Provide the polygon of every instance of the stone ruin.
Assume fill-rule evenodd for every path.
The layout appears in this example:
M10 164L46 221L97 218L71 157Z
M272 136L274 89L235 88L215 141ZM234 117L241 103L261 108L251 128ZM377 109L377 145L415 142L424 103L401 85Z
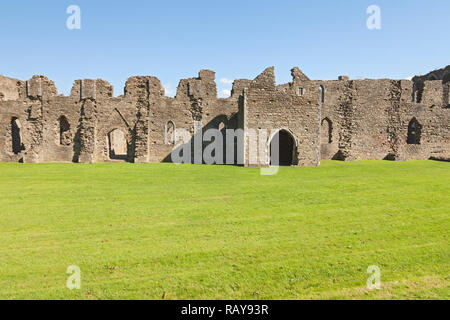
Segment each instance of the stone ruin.
M181 143L186 143L209 128L243 130L243 142L233 141L235 153L243 155L241 164L234 155L235 163L247 166L268 166L271 162L270 144L275 135L279 138L279 160L282 165L317 166L321 159L346 160L369 160L450 159L450 66L422 76L417 76L410 80L352 80L343 75L334 81L311 80L297 67L292 69L292 82L280 85L275 84L274 67L268 68L253 80L244 79L234 80L230 98L218 98L214 71L200 70L198 77L180 80L175 97L167 97L159 80L151 76L139 76L128 78L123 95L114 98L112 85L101 79L75 80L70 96L59 95L53 82L44 76L33 76L28 82L0 76L0 161L29 163L66 162L88 163L118 161L140 163L172 161L171 153L179 142L177 132L182 129L190 135ZM256 136L248 133L256 131Z

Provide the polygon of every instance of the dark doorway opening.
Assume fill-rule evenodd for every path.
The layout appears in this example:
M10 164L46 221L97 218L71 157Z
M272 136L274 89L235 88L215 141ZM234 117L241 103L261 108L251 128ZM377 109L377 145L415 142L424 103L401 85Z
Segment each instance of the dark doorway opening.
M281 130L275 134L271 141L270 146L270 164L277 166L277 161L279 166L290 166L294 165L295 143L294 139L290 133L284 130ZM276 153L278 153L278 161L277 160ZM276 145L278 142L278 146Z
M410 122L408 126L407 144L420 144L421 136L421 131L422 127L420 123L418 122L416 118L413 118Z
M12 118L11 123L12 144L12 150L14 154L19 154L24 148L22 143L21 132L21 125L18 119L16 118Z
M65 116L61 116L59 120L60 141L60 145L67 146L68 146L72 143L72 139L70 131L70 125L66 117Z

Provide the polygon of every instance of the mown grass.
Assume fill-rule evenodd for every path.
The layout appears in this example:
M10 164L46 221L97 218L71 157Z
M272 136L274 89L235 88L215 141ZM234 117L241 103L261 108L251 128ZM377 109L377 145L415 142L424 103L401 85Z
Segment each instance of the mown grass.
M261 176L259 169L224 166L107 163L90 165L68 164L0 164L0 299L320 299L450 299L450 281L450 163L428 161L390 162L367 161L347 163L330 161L317 168L281 168L277 176ZM81 268L82 288L72 291L66 288L66 268L74 264ZM366 288L367 268L376 264L381 270L381 289L371 291Z

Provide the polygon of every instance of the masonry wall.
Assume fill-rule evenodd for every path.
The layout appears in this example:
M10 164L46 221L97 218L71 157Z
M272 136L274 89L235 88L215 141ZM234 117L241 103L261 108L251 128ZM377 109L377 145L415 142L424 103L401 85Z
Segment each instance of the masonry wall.
M114 97L112 87L106 80L75 80L70 96L59 95L53 82L44 76L37 76L25 81L0 76L0 161L25 162L77 162L88 163L109 161L150 162L172 162L171 152L190 145L190 162L203 163L194 153L195 139L199 137L202 153L210 141L201 141L202 135L210 128L220 129L225 136L225 129L241 129L245 136L244 146L234 146L234 164L240 164L237 154L242 151L244 165L266 166L270 163L270 144L275 133L281 130L288 133L295 142L293 165L318 165L321 159L350 160L368 160L450 159L450 66L411 80L351 80L344 76L332 81L312 81L297 68L292 69L292 82L276 86L273 67L267 69L253 80L241 79L234 81L231 98L218 98L214 71L201 69L197 77L181 80L175 97L167 97L158 78L149 76L139 76L128 78L123 96ZM411 143L410 133L412 122L421 138ZM123 145L117 145L117 137L124 137Z
M127 80L123 96L113 98L113 87L107 82L100 79L95 80L87 79L75 81L69 97L58 95L52 81L38 75L27 81L23 81L1 77L0 85L2 97L0 104L0 120L2 131L0 135L0 161L47 162L94 162L115 161L110 154L110 142L109 135L116 130L123 132L127 143L127 156L119 160L133 162L154 162L171 161L170 155L177 141L178 133L188 133L184 137L187 143L196 133L212 128L236 128L239 93L234 94L228 99L218 99L214 71L202 70L197 78L183 79L178 86L177 95L173 98L166 96L158 78L146 76L133 77ZM22 148L17 154L12 151L12 119L17 119L20 124L20 132ZM63 116L70 128L64 135L71 143L61 143L60 120ZM234 92L243 92L242 81L237 80ZM168 137L167 131L169 122L175 129L172 136Z
M171 161L170 155L172 150L177 143L167 135L167 129L168 125L173 125L176 129L178 138L186 143L191 144L191 150L194 146L192 140L194 136L212 128L217 129L221 126L232 129L236 128L236 121L238 109L238 100L239 96L233 94L230 98L224 99L217 98L217 90L215 82L215 72L208 70L202 70L197 78L184 79L180 81L175 98L160 96L156 99L152 99L150 111L150 138L151 142L150 153L150 159L152 162ZM207 144L202 144L203 148ZM192 163L194 159L192 156Z
M251 83L244 96L244 108L245 118L244 122L245 140L245 165L252 166L264 166L270 164L270 144L273 134L279 130L283 130L291 135L295 142L293 165L319 165L320 161L319 140L320 132L319 125L321 112L318 100L318 90L314 83L305 77L297 67L292 70L293 82L287 85L275 87L274 67L267 69ZM257 134L250 135L250 129ZM281 144L280 149L285 148Z
M444 83L440 80L424 81L420 94L421 100L413 102L414 81L380 79L382 80L357 80L351 81L344 77L342 81L335 81L315 82L325 88L325 99L322 110L322 124L321 155L322 159L353 160L399 160L441 158L447 158L450 148L448 144L449 132L448 126L450 113L446 93L449 83ZM422 126L420 144L408 144L408 126L414 118ZM328 133L327 120L332 124L332 138L328 141L322 138Z

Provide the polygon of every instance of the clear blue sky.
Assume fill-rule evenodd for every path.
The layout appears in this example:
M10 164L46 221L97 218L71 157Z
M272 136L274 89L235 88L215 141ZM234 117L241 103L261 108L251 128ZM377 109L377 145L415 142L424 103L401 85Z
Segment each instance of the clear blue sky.
M348 75L352 78L405 78L450 64L449 0L331 0L313 1L291 0L266 1L262 0L218 1L214 0L154 1L53 0L31 1L1 0L0 7L0 74L25 80L36 74L45 74L56 83L60 93L68 94L74 80L82 78L103 78L115 86L115 95L121 95L126 78L133 75L154 75L174 91L180 78L195 77L200 69L207 68L215 71L219 90L230 89L232 85L220 83L219 79L254 78L268 66L275 65L278 84L290 81L290 68L298 65L311 79L336 79L338 75ZM381 8L382 30L366 29L367 7L373 3ZM81 30L66 29L67 7L73 3L81 8Z

